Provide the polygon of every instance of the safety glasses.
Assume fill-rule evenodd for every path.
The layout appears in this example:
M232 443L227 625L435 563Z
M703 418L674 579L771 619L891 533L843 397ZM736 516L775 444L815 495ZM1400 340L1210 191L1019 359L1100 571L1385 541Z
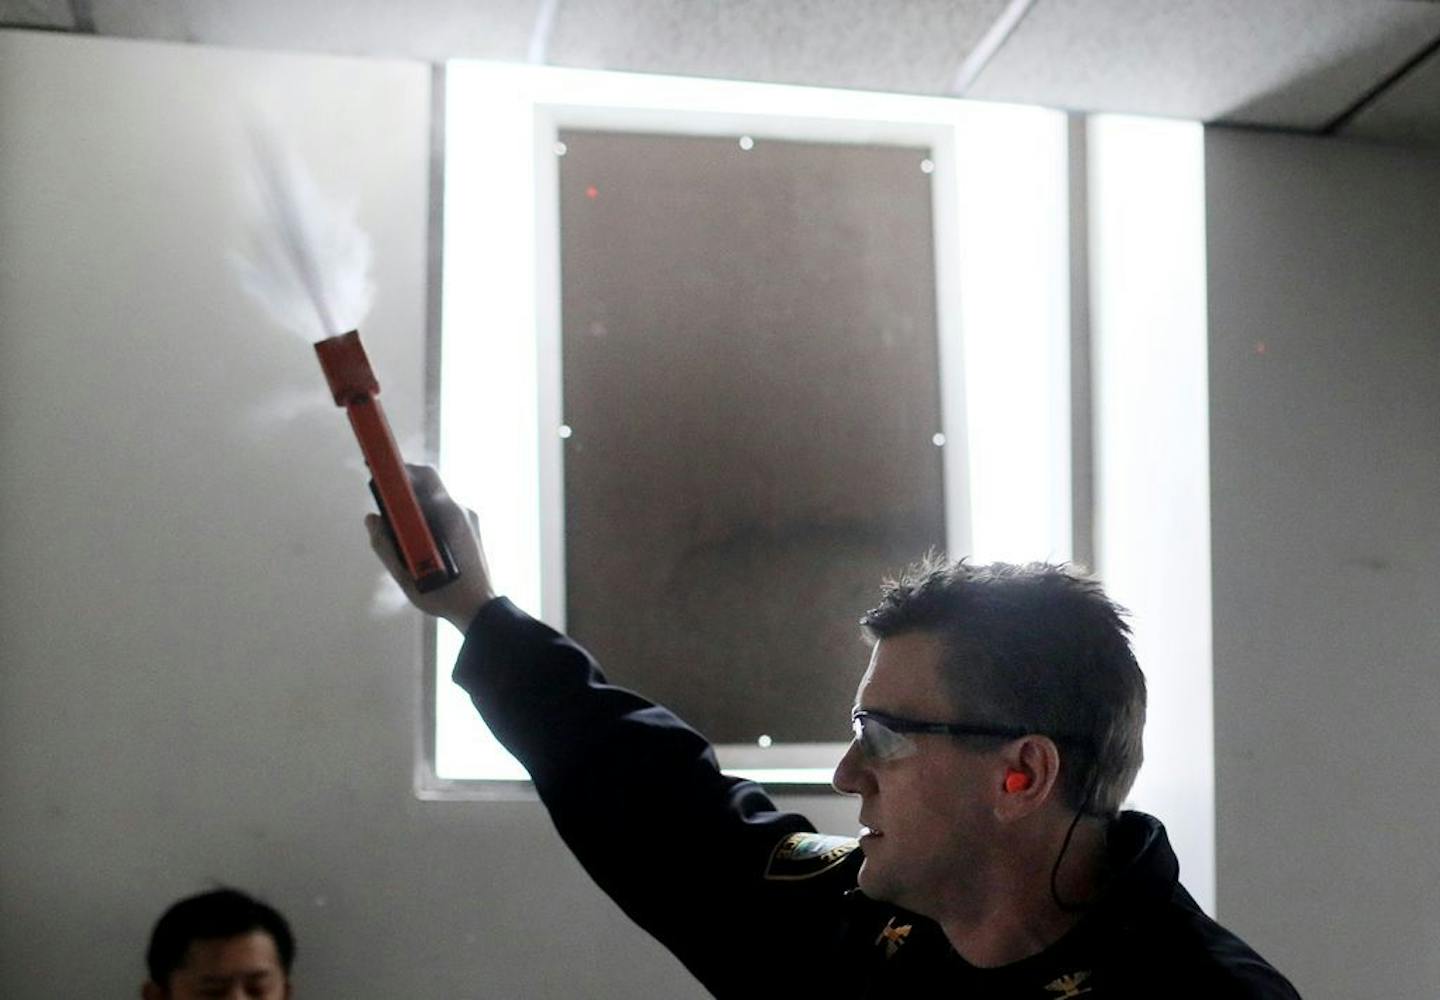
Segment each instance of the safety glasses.
M876 761L886 761L902 758L917 752L918 746L908 734L941 734L959 737L985 737L1003 739L1014 739L1029 734L1031 730L1018 727L982 724L929 722L912 720L866 710L852 711L852 728L855 740L866 758Z

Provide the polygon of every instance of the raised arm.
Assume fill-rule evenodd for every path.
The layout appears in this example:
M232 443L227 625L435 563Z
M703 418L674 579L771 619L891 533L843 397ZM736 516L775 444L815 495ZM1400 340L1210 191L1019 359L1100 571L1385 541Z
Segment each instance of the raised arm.
M433 469L415 468L417 492L449 544L461 573L457 581L428 594L416 594L378 518L369 520L372 546L417 608L450 621L467 634L454 674L498 739L525 765L562 838L595 880L634 920L664 943L718 996L754 996L759 983L811 984L832 969L816 970L815 956L828 952L841 932L845 890L853 886L853 841L819 837L804 817L778 811L759 785L722 774L706 738L663 707L607 682L599 666L582 647L494 595L474 516L449 498Z

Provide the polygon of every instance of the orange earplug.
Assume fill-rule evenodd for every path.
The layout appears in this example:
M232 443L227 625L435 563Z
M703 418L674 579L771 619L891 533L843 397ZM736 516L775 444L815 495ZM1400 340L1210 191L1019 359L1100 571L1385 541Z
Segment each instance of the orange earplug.
M1019 771L1011 770L1006 773L1004 781L1005 792L1016 793L1027 790L1031 787L1032 781L1031 776Z

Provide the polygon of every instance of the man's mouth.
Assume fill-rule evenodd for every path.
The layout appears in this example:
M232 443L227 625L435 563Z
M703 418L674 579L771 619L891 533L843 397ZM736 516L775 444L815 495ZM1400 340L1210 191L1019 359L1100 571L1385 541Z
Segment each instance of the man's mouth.
M883 836L883 832L878 829L870 826L862 825L859 832L859 839L863 840L877 838Z

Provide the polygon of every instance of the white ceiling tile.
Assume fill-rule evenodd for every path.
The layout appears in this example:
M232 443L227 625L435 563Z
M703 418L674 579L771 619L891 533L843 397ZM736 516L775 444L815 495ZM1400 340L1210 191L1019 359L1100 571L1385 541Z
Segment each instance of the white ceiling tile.
M1005 0L905 0L784 0L570 0L561 5L549 51L549 62L561 65L787 83L936 94L944 91L962 60L1005 7Z
M97 34L263 49L311 51L431 61L462 57L526 61L543 11L554 8L545 61L558 65L936 94L947 92L962 62L1008 5L1007 0L416 0L403 4L387 0L85 0ZM1411 0L1037 0L966 96L1085 110L1118 111L1277 127L1320 129L1440 34L1440 3ZM1440 72L1432 58L1363 113L1345 134L1398 141L1431 141L1440 127ZM13 25L74 29L72 5L64 0L0 0L0 18Z
M8 27L33 27L73 29L75 25L71 4L66 0L0 0L0 23Z
M1440 31L1440 5L1393 0L1363 3L1347 0L1039 0L967 95L1087 110L1101 110L1313 129L1328 122Z
M404 4L382 0L116 0L91 0L98 34L151 38L270 49L302 50L436 61L454 57L523 60L541 0L488 0L484 4L460 0L423 0Z

